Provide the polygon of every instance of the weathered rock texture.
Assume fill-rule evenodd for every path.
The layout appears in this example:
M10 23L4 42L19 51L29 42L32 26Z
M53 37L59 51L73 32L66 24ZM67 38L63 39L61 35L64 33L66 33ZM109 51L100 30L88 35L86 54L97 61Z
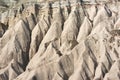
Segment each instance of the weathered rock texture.
M13 6L7 10L3 12L0 16L0 80L120 80L120 5L119 1L111 0L106 0L102 1L96 0L87 0L91 2L70 0L64 1L66 0L56 1L55 0L51 2L41 3L35 3L27 4L25 3L18 6Z

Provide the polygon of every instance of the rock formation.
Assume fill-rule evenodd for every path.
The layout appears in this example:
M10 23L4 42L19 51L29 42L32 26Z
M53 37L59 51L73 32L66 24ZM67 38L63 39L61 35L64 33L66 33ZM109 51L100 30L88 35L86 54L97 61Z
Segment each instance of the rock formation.
M5 0L3 5L0 4L1 11L0 18L0 80L120 80L120 22L120 2L116 0L36 0L38 1L32 0L28 1L20 0L22 1L16 0ZM12 2L17 3L13 5ZM9 4L6 3L9 2Z

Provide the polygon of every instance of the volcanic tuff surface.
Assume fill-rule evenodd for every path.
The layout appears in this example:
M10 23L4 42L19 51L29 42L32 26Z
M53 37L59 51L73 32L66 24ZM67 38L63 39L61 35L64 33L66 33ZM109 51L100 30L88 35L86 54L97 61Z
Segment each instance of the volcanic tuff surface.
M119 1L111 0L105 0L100 2L99 0L87 0L91 2L70 0L64 1L66 0L56 1L55 0L51 2L39 3L24 3L20 5L14 5L5 8L7 9L1 12L0 17L0 80L120 80L120 5Z

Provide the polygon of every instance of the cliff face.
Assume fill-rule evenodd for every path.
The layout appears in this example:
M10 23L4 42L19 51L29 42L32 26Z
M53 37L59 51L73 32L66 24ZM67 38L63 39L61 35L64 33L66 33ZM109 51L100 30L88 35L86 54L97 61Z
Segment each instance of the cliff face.
M13 6L4 11L0 16L0 80L120 80L120 17L120 2L111 0L105 1L92 1L88 2L84 1L82 3L78 1L70 1L58 1L42 3L25 3L18 6Z

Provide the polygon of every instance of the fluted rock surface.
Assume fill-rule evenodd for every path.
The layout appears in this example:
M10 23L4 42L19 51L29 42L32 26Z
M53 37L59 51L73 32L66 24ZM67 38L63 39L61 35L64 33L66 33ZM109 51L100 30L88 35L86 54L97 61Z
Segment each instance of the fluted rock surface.
M51 0L50 2L42 3L31 3L32 5L24 3L18 6L12 8L12 7L7 10L0 15L0 80L120 80L120 5L119 1L115 0L111 1L111 0L102 1L96 0L81 1L73 0L67 1L63 0L59 1L55 0Z

